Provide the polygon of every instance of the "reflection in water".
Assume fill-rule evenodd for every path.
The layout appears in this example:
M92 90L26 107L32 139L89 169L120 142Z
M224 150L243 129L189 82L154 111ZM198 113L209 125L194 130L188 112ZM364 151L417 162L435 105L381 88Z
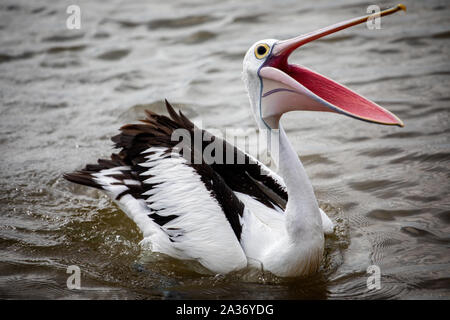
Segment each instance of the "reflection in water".
M210 128L254 128L241 78L241 61L249 45L262 38L288 38L365 12L367 4L362 1L347 3L305 1L291 2L180 1L150 4L146 1L80 2L83 18L81 30L65 30L65 3L39 1L4 1L0 6L0 145L1 157L0 298L255 298L259 299L394 298L449 298L450 279L449 224L449 112L449 5L436 0L421 3L407 0L408 14L382 21L382 30L370 30L360 26L307 45L293 55L290 60L304 65L341 82L397 114L407 125L402 129L371 125L331 114L297 113L283 120L289 136L304 163L315 189L321 206L336 223L336 234L326 238L326 252L319 274L303 279L280 279L257 270L246 270L225 276L210 275L187 263L143 252L139 245L141 235L134 224L100 192L68 183L61 178L63 172L71 171L110 153L112 136L122 124L142 117L145 107L160 113L165 97L188 116ZM75 292L66 289L66 269L70 264L81 267L83 290ZM374 264L381 268L381 290L368 290L366 268Z

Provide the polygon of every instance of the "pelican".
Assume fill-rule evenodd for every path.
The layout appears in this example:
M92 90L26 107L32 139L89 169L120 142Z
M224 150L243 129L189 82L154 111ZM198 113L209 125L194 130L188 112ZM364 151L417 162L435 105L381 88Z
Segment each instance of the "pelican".
M182 112L178 112L166 101L169 117L148 111L142 123L124 125L112 140L120 151L111 155L110 159L101 159L79 171L63 175L68 181L103 190L136 224L144 236L140 243L150 250L179 259L196 261L213 273L224 274L246 268L260 268L281 277L305 276L318 271L324 250L324 234L333 232L333 222L319 207L311 183L299 158L280 123L280 119L286 112L302 110L339 113L356 119L379 124L403 126L402 121L392 113L344 86L303 66L288 63L288 57L296 49L316 39L367 21L371 14L339 23L287 40L269 39L258 41L247 51L243 63L243 78L249 97L251 109L259 129L277 133L275 141L267 141L272 156L276 153L277 174L255 158L225 141L194 125ZM177 147L178 141L173 141L172 134L181 129L192 137L197 133L223 145L226 151L245 159L245 164L192 162ZM192 156L202 154L207 146L204 142L186 151ZM383 16L407 9L401 4L378 13Z

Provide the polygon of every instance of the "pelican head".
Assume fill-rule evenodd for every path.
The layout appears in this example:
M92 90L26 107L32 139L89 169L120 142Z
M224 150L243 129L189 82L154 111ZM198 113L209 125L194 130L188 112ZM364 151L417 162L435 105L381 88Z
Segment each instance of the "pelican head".
M339 23L287 40L266 39L257 42L250 47L245 56L243 66L243 78L248 91L253 113L260 128L277 129L282 115L287 112L299 110L333 112L338 113L364 121L387 125L395 125L403 127L403 123L397 116L373 102L340 84L303 66L288 63L288 57L296 49L307 43L327 35L367 21L372 15L368 15ZM391 14L397 11L407 9L404 5L399 4L395 7L380 12L379 16Z

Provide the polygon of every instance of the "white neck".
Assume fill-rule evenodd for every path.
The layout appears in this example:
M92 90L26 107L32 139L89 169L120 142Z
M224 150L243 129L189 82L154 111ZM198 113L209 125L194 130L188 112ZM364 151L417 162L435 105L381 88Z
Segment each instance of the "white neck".
M288 202L286 208L286 226L288 233L292 238L307 237L313 233L323 234L321 216L313 188L304 168L296 152L289 141L284 130L279 122L280 117L276 117L263 122L259 110L260 91L259 88L259 80L246 78L244 81L246 83L252 109L254 112L255 119L260 129L267 132L266 130L270 131L267 136L267 146L272 159L278 167L278 172L285 182L287 188L288 198ZM277 129L267 130L268 122L271 127Z
M322 221L318 205L312 185L302 164L298 156L287 137L280 123L279 128L278 172L286 184L288 196L288 201L285 212L286 216L286 226L288 233L295 238L307 236L312 232L322 232Z

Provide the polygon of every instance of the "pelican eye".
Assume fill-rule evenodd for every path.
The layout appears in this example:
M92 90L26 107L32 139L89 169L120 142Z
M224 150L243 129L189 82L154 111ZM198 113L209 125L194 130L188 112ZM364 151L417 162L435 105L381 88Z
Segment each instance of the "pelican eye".
M264 44L260 44L255 47L255 54L256 58L261 59L265 57L269 52L269 47L267 44L263 43Z

